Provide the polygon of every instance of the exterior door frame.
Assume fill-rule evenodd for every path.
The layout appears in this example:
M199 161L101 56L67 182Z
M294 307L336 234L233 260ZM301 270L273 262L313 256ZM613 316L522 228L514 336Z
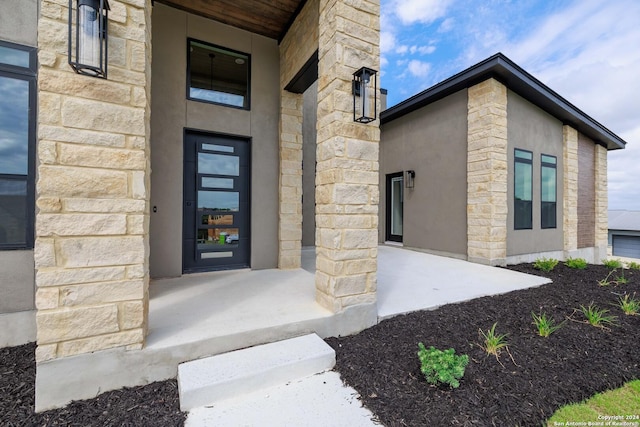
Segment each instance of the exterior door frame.
M250 137L184 128L183 137L183 178L182 259L182 273L189 273L245 268L250 268L251 250L251 140ZM198 170L198 155L201 151L201 142L193 140L198 137L212 140L206 144L216 145L216 139L220 139L219 144L229 144L229 146L245 144L238 152L240 168L237 178L221 174L223 180L229 180L233 178L233 188L229 187L232 192L239 192L240 205L244 206L236 212L231 212L227 215L222 210L220 216L234 216L231 228L239 228L238 247L230 243L229 250L234 253L225 264L225 257L198 258L200 252L198 246L198 231L200 223L197 204L199 191L210 191L203 188L202 178ZM188 168L187 162L195 163ZM225 155L225 152L219 152L218 155ZM222 225L216 228L226 227Z
M397 178L400 178L401 200L403 205L404 193L404 172L396 172L398 173L386 174L386 199L385 222L385 240L388 241L403 243L403 234L394 234L392 229L393 225L392 221L393 211L393 204L394 200L393 195L393 186L394 182L397 182Z

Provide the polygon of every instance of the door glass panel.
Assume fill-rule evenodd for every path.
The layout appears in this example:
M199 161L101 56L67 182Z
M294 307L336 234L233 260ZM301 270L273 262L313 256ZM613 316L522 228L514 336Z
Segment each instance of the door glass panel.
M233 215L215 215L205 214L201 216L201 225L233 225L234 217Z
M226 251L222 252L205 252L201 253L201 259L205 259L224 258L229 258L233 257L233 252L231 251Z
M203 143L202 145L202 149L204 150L217 151L223 152L234 153L234 147L230 146L213 144L207 144Z
M239 242L239 228L202 228L198 230L197 240L198 250L209 250L221 247L235 245Z
M28 151L29 139L28 134L29 112L29 81L0 76L0 111L0 174L7 174L28 175Z
M27 218L26 220L27 204L27 184L26 180L14 180L0 179L0 244L24 244L26 240Z
M202 153L198 153L198 173L203 174L211 174L222 175L239 176L240 166L239 157L218 154Z
M233 189L234 183L234 179L220 178L202 177L202 187L207 188L214 188Z
M237 212L239 209L239 192L207 191L198 191L198 209L207 209L217 211L230 211Z
M391 234L399 236L402 236L403 232L403 225L402 221L403 217L403 177L397 177L391 179Z

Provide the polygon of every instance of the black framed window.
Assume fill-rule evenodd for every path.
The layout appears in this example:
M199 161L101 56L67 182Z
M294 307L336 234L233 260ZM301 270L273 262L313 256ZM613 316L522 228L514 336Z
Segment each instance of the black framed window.
M0 41L0 250L33 248L35 173L34 159L35 155L36 93L36 49L12 43Z
M187 99L212 103L246 110L250 110L250 76L251 58L248 54L192 39L188 39Z
M533 170L532 166L533 158L533 153L525 150L515 149L514 174L514 227L516 230L523 229L532 229L532 192Z
M557 227L557 157L543 154L541 156L541 228L545 229Z

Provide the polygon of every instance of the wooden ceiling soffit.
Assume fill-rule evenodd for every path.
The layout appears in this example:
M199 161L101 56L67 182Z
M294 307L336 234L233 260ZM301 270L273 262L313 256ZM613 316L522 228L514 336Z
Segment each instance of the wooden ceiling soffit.
M280 41L284 36L300 11L306 0L155 0L161 3L201 16Z

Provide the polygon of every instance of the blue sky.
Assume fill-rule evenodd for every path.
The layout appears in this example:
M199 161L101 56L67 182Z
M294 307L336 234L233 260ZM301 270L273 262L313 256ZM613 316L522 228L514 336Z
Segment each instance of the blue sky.
M393 105L500 51L576 106L627 141L627 149L608 153L609 209L640 210L640 0L631 0L381 0L381 87L388 89L388 107Z

